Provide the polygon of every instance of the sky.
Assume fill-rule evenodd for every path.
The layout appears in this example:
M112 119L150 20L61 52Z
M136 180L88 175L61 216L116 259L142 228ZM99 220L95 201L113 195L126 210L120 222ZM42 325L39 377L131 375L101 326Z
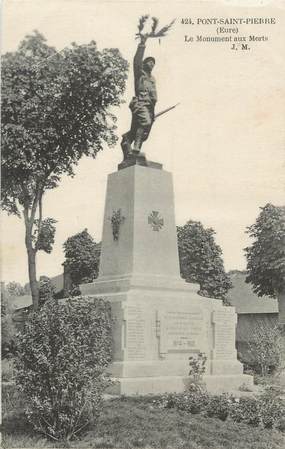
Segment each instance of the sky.
M254 223L262 206L269 202L278 205L284 205L285 80L285 2L261 1L185 1L69 0L5 0L2 5L2 53L16 50L23 37L36 29L46 37L47 43L60 50L75 42L83 45L95 39L100 49L116 47L131 64L137 43L134 38L139 17L145 14L158 17L163 26L175 18L176 22L169 34L159 43L157 39L147 40L146 55L152 55L157 59L153 74L157 83L158 97L157 112L179 102L179 106L156 121L144 149L148 159L162 163L164 170L171 172L173 176L177 225L183 225L190 219L202 222L205 227L212 227L216 232L216 242L221 246L226 270L245 269L246 263L243 250L251 242L244 230ZM116 170L122 158L119 142L115 148L105 148L95 160L83 158L76 169L74 178L63 177L59 187L44 196L44 216L57 219L55 244L51 254L37 253L37 275L55 276L61 273L64 258L62 245L67 238L86 228L97 242L101 240L107 176ZM2 213L2 279L7 282L14 280L23 283L28 281L27 260L24 242L24 220ZM217 36L217 25L197 25L197 19L234 17L249 18L275 18L275 25L239 25L237 36L266 36L269 40L252 42L249 50L231 50L231 43L195 42L196 36ZM133 79L130 71L125 97L126 103L115 111L118 118L117 136L128 130L131 118L128 103L133 95ZM193 25L182 24L180 19L192 17ZM185 35L194 37L194 42L185 42ZM228 32L218 36L235 35Z

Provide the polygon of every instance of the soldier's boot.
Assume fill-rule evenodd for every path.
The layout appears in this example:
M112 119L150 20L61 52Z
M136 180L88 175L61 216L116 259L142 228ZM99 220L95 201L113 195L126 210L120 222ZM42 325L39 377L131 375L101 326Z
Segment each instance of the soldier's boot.
M128 157L132 150L131 144L129 138L129 133L126 133L122 135L121 147L123 152L124 160Z
M136 152L140 152L141 148L144 138L144 128L138 128L136 132L136 134L134 142L133 150Z

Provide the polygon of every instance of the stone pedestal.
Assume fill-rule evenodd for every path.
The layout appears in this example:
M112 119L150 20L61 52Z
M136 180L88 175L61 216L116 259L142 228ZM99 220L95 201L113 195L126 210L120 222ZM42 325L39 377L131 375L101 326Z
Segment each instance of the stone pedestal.
M140 394L184 391L189 370L189 356L202 351L207 355L205 382L212 391L225 391L237 388L242 384L252 385L252 377L243 375L242 365L237 361L235 343L236 314L234 308L223 306L221 301L197 295L198 285L186 283L180 277L173 195L172 176L158 165L135 165L120 167L118 172L110 174L108 178L101 255L99 276L95 283L81 285L82 295L104 297L111 302L114 320L113 333L114 349L111 373L117 380L112 392L127 394Z

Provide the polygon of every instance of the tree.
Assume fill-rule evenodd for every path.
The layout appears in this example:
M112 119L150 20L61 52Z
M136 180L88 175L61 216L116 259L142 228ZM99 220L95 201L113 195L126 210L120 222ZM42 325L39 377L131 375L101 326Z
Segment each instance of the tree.
M31 295L31 291L30 284L28 283L26 283L23 288L24 288L24 294L27 295Z
M7 283L6 288L7 293L11 296L21 296L25 295L25 290L23 286L19 283L14 281L10 281L12 282Z
M81 232L76 234L71 237L69 237L63 245L65 256L65 261L64 263L65 271L70 277L72 285L71 290L73 295L80 295L79 284L83 283L92 282L98 275L100 254L98 250L98 246L86 228Z
M87 45L77 45L73 43L71 48L67 48L59 52L46 44L45 38L36 31L21 42L16 52L4 54L2 62L2 206L10 214L23 215L25 224L25 243L28 257L29 277L33 300L34 310L38 307L39 293L36 272L36 255L39 250L51 252L55 229L53 218L43 218L43 197L47 191L58 186L62 175L74 176L74 169L83 155L95 158L97 153L107 144L113 146L117 139L114 133L116 118L110 108L120 105L123 92L125 88L127 64L117 49L106 49L99 51L94 40Z
M247 274L246 282L251 283L253 287L253 291L259 296L267 295L278 299L279 307L279 322L285 324L285 207L278 207L268 203L264 207L260 207L261 211L256 221L256 223L248 227L246 232L255 240L250 247L245 248L247 260Z
M188 282L200 283L200 289L199 294L203 296L207 296L219 299L225 299L226 294L232 286L229 276L225 272L222 257L222 249L215 243L214 239L215 231L211 228L205 229L201 223L190 220L183 226L177 228L178 240L178 245L181 276Z

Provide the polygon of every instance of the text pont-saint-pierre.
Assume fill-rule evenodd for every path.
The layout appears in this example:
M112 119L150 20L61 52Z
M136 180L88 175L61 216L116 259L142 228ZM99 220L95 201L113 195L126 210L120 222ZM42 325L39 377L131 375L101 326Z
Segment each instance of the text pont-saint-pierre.
M181 19L181 24L186 25L276 25L276 18L258 17L231 18L230 17L222 18L193 18L190 17Z

